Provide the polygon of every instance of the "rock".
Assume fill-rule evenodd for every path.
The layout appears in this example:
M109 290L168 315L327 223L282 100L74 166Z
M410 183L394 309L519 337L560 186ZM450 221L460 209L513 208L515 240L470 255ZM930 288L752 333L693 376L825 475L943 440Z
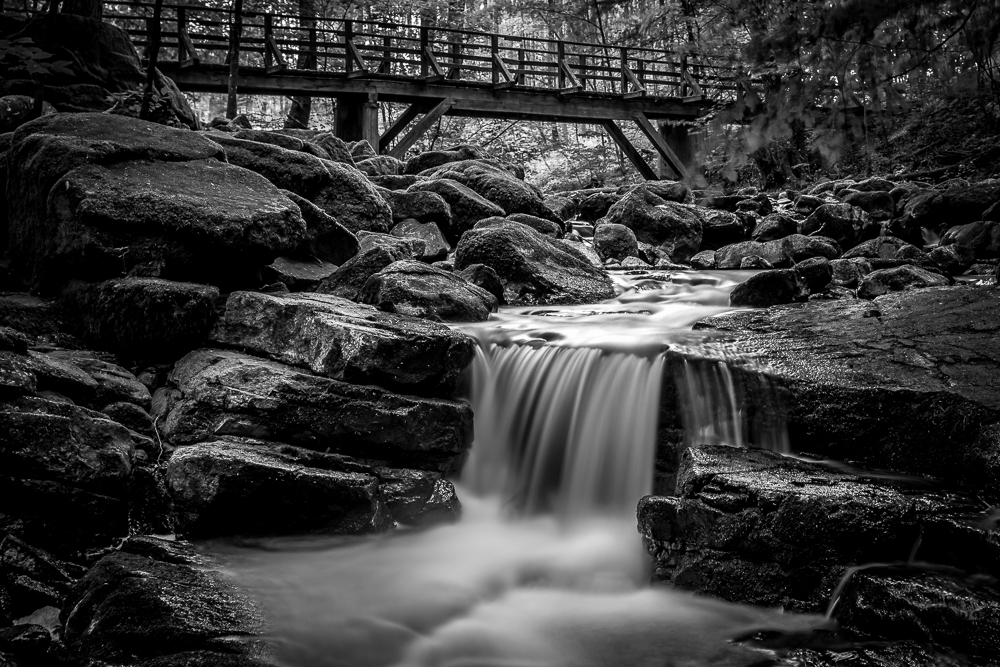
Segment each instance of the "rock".
M683 183L678 181L672 181L660 180L658 181L646 181L644 186L653 194L665 200L683 204L688 198L691 193L690 189Z
M951 648L965 655L987 659L1000 655L1000 591L994 586L942 571L924 571L891 566L862 569L852 576L838 602L835 616L844 631L853 637L863 640L914 640Z
M450 207L451 215L450 224L441 230L450 244L457 244L463 233L473 228L479 220L495 216L506 216L504 209L487 200L469 188L453 180L446 178L438 178L431 180L418 182L409 187L407 192L425 192L437 194L445 200Z
M845 259L837 259L830 262L832 274L832 281L833 285L856 289L861 280L873 270L870 263L864 258L849 258Z
M755 274L735 288L730 295L730 305L735 306L741 306L764 307L801 300L808 292L800 281L798 274L793 269L775 269Z
M742 258L739 268L742 270L766 270L774 268L772 264L760 256L752 255Z
M448 163L471 159L482 159L488 157L486 153L478 147L467 145L463 145L440 151L428 151L415 156L408 159L403 174L417 174Z
M374 176L368 175L369 181L378 187L396 191L408 189L412 185L418 182L425 182L428 180L426 177L414 175L392 175Z
M773 211L773 205L768 196L762 192L743 199L736 204L736 212L744 211L756 213L762 216L770 215Z
M603 263L591 244L584 243L580 237L572 236L568 236L564 238L556 240L556 243L562 248L573 254L597 268L603 268ZM640 245L640 253L642 251Z
M765 260L774 267L788 267L790 263L789 259L782 251L780 241L775 242L761 243L754 241L746 241L726 246L714 252L714 262L715 268L724 269L741 269L743 259L750 257L759 257Z
M867 214L860 209L847 204L822 204L802 222L801 233L805 235L822 235L833 239L844 249L853 248L859 242L878 235L878 227L872 224Z
M12 535L7 535L0 543L0 569L3 573L1 578L5 583L9 598L7 609L14 617L24 617L42 607L59 604L71 585L81 574L79 566L62 561L51 554L27 543Z
M371 306L358 304L336 297L317 294L270 295L248 292L230 294L225 312L212 336L212 341L266 355L278 361L310 369L314 373L341 381L376 384L413 393L450 395L459 375L473 358L473 341L465 335L441 325L414 318L380 312Z
M450 249L448 244L438 226L432 222L422 223L414 219L406 219L394 226L390 233L394 237L419 240L423 243L423 252L417 255L416 259L429 263L445 259Z
M691 264L694 269L703 270L707 270L716 268L716 255L715 251L709 250L705 250L694 255L691 259Z
M397 175L401 174L406 165L402 161L394 157L386 155L381 155L360 160L355 164L359 171L369 176Z
M392 212L389 206L379 194L374 185L360 172L352 167L339 162L323 161L331 177L331 184L322 190L312 201L325 211L335 211L337 220L352 233L363 231L386 233L392 228Z
M611 207L621 199L622 195L612 192L597 192L587 196L579 205L579 216L582 220L590 222L596 222L606 216Z
M80 342L66 333L76 326L75 320L58 301L54 301L23 293L0 294L0 326L8 327L27 339L30 344L37 345L72 346Z
M895 215L895 201L888 191L858 191L849 194L842 199L844 203L860 208L867 213L872 220L877 221L891 220Z
M223 436L244 437L292 444L301 447L387 462L391 465L439 471L452 471L472 441L472 414L467 405L453 401L397 395L371 385L355 385L310 374L276 362L228 351L202 350L191 353L177 364L170 377L171 388L159 398L154 414L161 426L161 435L174 444L183 445L216 440Z
M382 311L444 322L474 322L485 321L498 305L496 298L487 291L464 280L461 276L412 260L405 260L393 263L369 278L359 295L359 301L375 306Z
M444 228L450 228L452 223L451 207L442 196L434 192L426 191L395 191L379 188L379 193L389 204L392 211L393 221L398 223L408 219L414 219L420 222L433 222Z
M831 260L840 257L842 253L840 246L831 238L819 236L806 236L799 234L795 234L775 242L770 242L764 245L778 244L781 253L794 263L801 262L814 257L823 257Z
M359 140L346 143L345 144L352 158L361 160L377 156L377 152L367 140Z
M681 262L689 260L701 248L703 221L694 208L672 202L667 202L649 192L643 185L632 187L608 212L606 218L607 222L622 224L632 229L638 240L660 246L668 253L672 261Z
M524 213L514 213L507 216L506 220L519 223L524 224L547 236L554 238L562 238L563 234L563 229L562 224L558 223L532 215Z
M129 359L158 360L172 360L201 345L216 318L216 303L220 295L218 289L211 286L149 278L122 278L84 287L73 292L74 300L79 310L85 340Z
M974 264L976 259L974 250L966 246L955 244L936 246L928 254L929 259L950 275L962 275Z
M823 257L815 257L802 261L794 266L793 270L799 278L806 286L809 293L815 293L822 292L831 282L833 278L833 273L829 260Z
M422 173L436 179L443 178L453 180L468 187L482 197L503 209L506 215L521 213L530 215L560 224L561 220L544 203L544 199L538 189L525 182L498 164L485 160L471 159L449 163Z
M68 399L77 404L87 407L102 407L97 405L98 383L93 377L71 361L60 360L47 354L31 351L26 360L29 369L34 375L37 382L37 391L44 392L54 392Z
M737 204L744 199L742 196L734 195L710 194L706 193L707 195L702 203L709 208L731 212L735 212L737 208Z
M253 171L263 176L279 188L290 191L312 202L323 189L331 186L332 180L322 158L302 151L303 141L278 133L249 130L243 130L232 135L212 134L213 140L224 147L228 161L232 164ZM335 210L323 209L332 215Z
M954 244L966 246L973 250L977 259L982 259L1000 257L1000 222L992 221L982 221L951 227L942 235L940 243L943 246Z
M45 354L49 358L73 365L89 375L96 383L94 402L95 407L102 407L111 403L122 401L133 403L147 409L150 403L150 394L147 388L131 373L122 367L108 361L100 353L82 350L55 350Z
M454 522L461 516L461 505L451 482L441 478L439 474L416 470L379 467L374 469L380 480L380 489L393 520L403 525L418 526Z
M870 177L852 185L851 189L861 192L889 192L893 190L897 184L884 178L878 177Z
M858 288L858 298L871 299L891 292L949 285L952 281L943 276L912 265L904 265L893 268L876 270L864 277Z
M498 305L506 305L503 284L498 274L491 268L482 264L472 264L458 272L460 276L470 283L483 289L493 295L496 299Z
M38 389L37 379L31 364L23 355L9 352L0 352L0 400L9 400L25 395L34 394Z
M566 249L555 240L550 239L519 223L509 223L504 225L468 231L456 248L455 268L460 271L474 264L482 264L494 269L504 284L505 299L509 304L521 305L576 303L593 303L614 297L613 285L605 272L596 268L579 255Z
M630 256L638 256L638 244L635 234L626 226L614 223L606 223L597 227L594 238L594 248L602 260L614 259L621 260Z
M914 261L928 261L926 255L916 247L898 238L890 236L882 236L861 243L843 254L843 259L864 258L871 260L888 260L901 262Z
M213 650L243 656L250 665L251 655L260 653L263 641L254 639L264 632L262 613L256 604L225 581L219 573L206 567L160 561L144 556L118 551L102 557L73 588L64 605L64 640L74 654L93 659L133 664L137 660L189 650Z
M283 257L279 257L264 269L264 278L269 283L277 282L285 285L292 292L308 292L315 291L322 282L332 276L338 268L336 265L316 259L310 260L300 260Z
M310 201L291 192L285 191L286 196L299 206L300 211L307 228L305 238L295 252L295 256L304 259L314 258L319 261L339 265L346 262L359 252L359 242L356 236L333 217L322 210Z
M255 130L248 128L239 129L232 135L234 139L269 145L292 151L305 153L325 159L331 159L330 153L313 141L315 135L305 136L296 136L284 131Z
M151 437L155 436L153 428L152 419L146 410L132 403L124 402L116 402L105 406L101 409L102 413L112 420L135 432Z
M764 218L753 230L751 234L751 239L760 243L782 239L797 232L798 224L795 219L788 215L781 213L772 213Z
M620 266L623 270L644 270L652 268L652 266L638 257L627 257L621 261Z
M794 207L795 212L804 215L809 215L822 206L831 203L822 197L810 194L800 196L795 200Z
M747 239L748 230L747 226L739 216L733 213L706 208L699 210L703 221L703 236L701 248L715 250L726 245L739 242Z
M320 283L315 291L349 299L356 299L364 285L371 276L394 262L415 257L414 244L411 238L398 238L394 236L379 234L365 237L366 241L358 254L346 262Z
M569 198L556 195L550 195L545 197L544 202L546 206L565 222L571 220L579 214L579 208L576 202Z
M754 358L768 369L767 377L781 389L792 446L835 460L850 460L866 466L932 476L971 490L1000 489L1000 464L996 454L1000 441L990 429L1000 422L1000 398L994 380L1000 376L1000 325L992 315L1000 305L1000 292L991 286L952 286L889 293L873 300L812 302L808 307L784 306L711 317L696 325L697 329L717 329L726 334L728 354Z
M313 533L317 532L347 534L378 532L390 526L375 475L356 471L340 464L339 457L321 455L291 447L272 447L214 440L179 448L170 459L167 471L167 483L178 514L178 529L188 535L205 538L227 535L263 535Z
M769 451L721 446L701 446L685 450L678 476L677 497L648 496L639 502L639 529L656 566L654 578L690 590L736 602L782 607L793 612L822 612L846 569L853 564L906 561L922 531L957 540L976 540L984 547L990 540L986 531L976 531L975 537L955 526L955 521L976 506L971 498L927 490L883 477L859 476L830 466L791 459Z

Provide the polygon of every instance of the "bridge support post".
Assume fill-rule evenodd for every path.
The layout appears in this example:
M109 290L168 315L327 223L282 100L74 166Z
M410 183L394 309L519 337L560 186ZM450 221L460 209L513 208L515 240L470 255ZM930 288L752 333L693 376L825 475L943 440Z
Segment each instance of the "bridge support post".
M378 99L376 93L342 95L337 98L335 117L335 130L336 136L345 141L355 141L366 140L377 152L379 144L378 123Z
M659 122L659 135L688 173L683 175L667 161L661 153L657 170L661 178L670 179L682 179L696 171L696 164L697 144L695 135L691 134L692 127L686 123L679 123Z

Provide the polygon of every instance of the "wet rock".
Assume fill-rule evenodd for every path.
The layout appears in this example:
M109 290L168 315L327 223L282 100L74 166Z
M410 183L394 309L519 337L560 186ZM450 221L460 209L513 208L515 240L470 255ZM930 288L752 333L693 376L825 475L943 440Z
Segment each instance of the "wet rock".
M714 262L715 268L724 269L741 269L743 259L750 257L760 257L775 267L785 268L790 265L789 259L782 251L780 242L761 243L756 241L746 241L726 246L714 252Z
M986 581L960 577L943 567L937 571L902 567L865 568L852 576L837 604L835 617L848 634L862 640L914 641L948 647L967 655L987 659L1000 655L1000 589Z
M219 290L211 286L149 278L122 278L84 287L74 291L73 297L79 312L85 340L129 359L158 360L172 360L201 344L215 320Z
M356 166L360 171L368 176L400 175L405 167L405 163L398 159L387 155L382 155L367 158L357 161Z
M133 431L150 437L154 436L152 424L152 419L146 410L134 404L125 402L116 402L103 407L101 412L110 419Z
M476 146L462 145L440 151L428 151L407 159L404 174L416 174L449 163L472 159L480 159L488 157L484 151Z
M691 258L691 264L693 268L703 270L712 269L716 268L716 255L715 251L710 250L706 250L698 253Z
M21 664L43 664L52 641L52 637L45 627L34 624L20 624L12 627L0 629L0 655L10 655Z
M705 208L700 211L703 222L703 237L701 247L705 249L715 250L721 247L746 240L748 233L747 225L737 214Z
M556 240L550 239L519 223L509 223L504 225L468 231L456 248L455 267L460 271L474 264L482 264L495 270L504 284L504 292L506 303L520 305L570 303L593 303L614 297L613 285L606 274L579 255L566 249Z
M741 306L764 307L801 300L807 293L797 273L791 269L776 269L755 274L735 288L730 295L730 304L734 306Z
M485 160L464 160L447 164L433 170L421 172L435 179L443 178L452 180L464 185L505 211L505 215L520 213L531 215L559 224L561 220L545 204L540 191L498 164Z
M161 426L162 437L177 445L215 440L222 436L244 437L292 444L306 448L389 462L393 465L440 471L451 470L471 443L472 415L466 404L441 399L419 398L394 394L370 385L355 385L310 374L276 362L225 351L200 350L180 360L170 376L170 388L159 397L154 414Z
M767 260L759 256L753 255L742 258L739 269L743 270L765 270L775 268Z
M857 191L849 194L842 199L844 203L857 207L866 212L872 220L877 221L891 220L895 214L895 201L888 191Z
M266 355L278 361L307 368L320 375L347 382L372 383L413 393L450 395L460 374L473 358L473 342L469 337L445 326L410 317L381 312L371 306L358 304L336 297L310 293L272 295L250 292L237 292L229 296L225 312L212 336L213 342Z
M438 474L416 470L379 467L374 469L380 480L380 489L393 520L404 525L414 526L453 522L460 518L461 506L453 485Z
M933 476L971 489L1000 489L1000 466L996 454L1000 439L989 435L1000 421L1000 394L996 390L996 378L1000 377L999 324L993 314L1000 305L1000 293L991 286L953 286L890 293L872 300L813 302L806 307L784 306L712 317L695 326L725 331L733 354L753 356L768 368L767 376L780 387L787 416L792 446L838 460L856 461L868 466Z
M941 246L937 246L928 253L929 259L950 275L963 275L974 263L976 258L974 250L966 246L955 244Z
M312 201L323 210L335 212L337 220L347 229L355 234L361 231L387 233L393 225L392 212L388 204L379 194L374 185L358 170L341 162L323 161L331 178L329 186L320 191Z
M482 264L473 264L459 271L459 275L471 284L480 287L494 296L497 300L497 305L506 305L503 284L498 274L491 268Z
M41 298L36 296L22 293L9 293L0 295L0 326L8 327L27 339L29 343L37 345L51 345L71 347L73 343L80 343L68 333L75 325L71 316L59 302Z
M264 631L262 615L256 604L225 581L217 571L189 565L161 561L145 556L119 551L103 557L74 587L67 599L63 614L65 622L64 637L66 644L75 654L94 660L133 663L137 660L186 651L211 650L240 656L249 661L263 651L263 642L258 638Z
M563 228L562 224L546 219L540 218L536 216L524 213L513 213L507 216L506 220L519 223L524 224L547 236L554 238L561 238L563 235Z
M736 212L752 212L764 216L771 214L773 211L773 205L768 196L762 192L742 199L736 204Z
M668 202L653 194L643 185L632 187L608 212L606 218L607 222L621 224L632 229L638 240L660 246L670 257L673 262L686 261L699 251L702 242L703 222L701 217L694 208L672 202Z
M780 244L781 252L793 263L801 262L816 257L823 257L830 260L840 257L842 253L841 248L837 242L829 237L817 236L807 236L800 234L795 234L773 243Z
M349 142L343 142L353 159L360 160L371 158L377 156L377 152L367 140L360 140ZM337 138L330 133L326 133L332 137Z
M310 201L291 192L284 192L299 208L307 227L305 238L295 251L295 256L304 259L315 258L320 261L340 265L356 255L359 249L359 242L356 236L333 217L322 210Z
M245 141L270 145L294 152L300 152L325 159L332 159L331 154L318 143L314 141L317 133L296 136L285 131L276 131L241 129L232 134L232 138ZM219 139L225 140L226 136Z
M626 226L614 223L605 223L596 228L594 238L594 248L601 259L605 261L609 259L622 260L626 257L633 256L638 256L638 244L635 234Z
M391 209L394 223L399 223L408 219L414 219L423 223L435 223L440 227L446 229L450 228L452 223L452 215L450 206L443 197L435 192L418 190L412 191L394 191L381 188L379 192L389 205Z
M447 178L437 178L432 180L418 182L408 188L407 192L425 192L436 193L446 201L451 211L451 223L441 230L450 244L457 244L463 233L473 228L479 220L495 216L506 216L504 209L489 201L461 183Z
M405 260L391 264L368 279L357 300L374 306L383 311L443 322L473 322L486 320L498 305L495 297L485 290L466 281L459 275L432 267L424 263L411 260Z
M902 263L913 262L926 263L929 259L921 250L901 239L891 236L881 236L861 243L843 254L843 259L860 258L865 258L869 260L893 261ZM879 267L875 264L875 268L887 268Z
M660 180L658 181L647 181L644 185L651 193L665 200L683 204L688 198L691 191L683 182Z
M232 164L256 172L281 189L290 191L308 200L312 200L325 188L330 187L332 179L321 158L302 151L303 141L282 134L250 130L246 130L230 135L212 135L213 140L224 147L228 161ZM326 210L332 214L337 211Z
M450 248L438 226L434 222L422 223L413 219L407 219L394 226L390 233L399 238L414 239L423 242L423 251L415 257L421 261L431 263L446 258Z
M794 203L794 208L795 212L804 215L809 215L822 206L831 202L821 197L811 194L798 196Z
M55 350L45 354L49 358L73 365L89 375L96 383L94 405L98 407L121 401L133 403L147 409L150 403L150 394L147 388L131 373L122 367L107 360L108 356L97 352L82 350Z
M798 224L793 217L780 213L774 213L764 218L753 230L750 235L750 239L761 243L778 240L795 233L798 229Z
M23 617L42 607L59 604L73 582L83 574L80 567L66 562L43 550L33 546L12 535L7 535L0 543L0 581L4 582L9 600L7 609L13 617Z
M793 269L800 279L806 286L810 293L817 293L822 291L831 283L833 276L832 269L830 265L830 261L822 257L815 257L796 264Z
M770 451L707 445L685 451L678 474L677 497L648 496L639 503L639 528L656 565L655 577L686 589L709 594L731 601L774 606L801 612L823 612L847 567L857 563L904 561L909 557L924 526L935 526L977 510L974 500L910 486L903 482L860 476L833 467L787 458Z
M973 250L977 259L992 258L1000 256L1000 222L994 221L980 221L951 227L943 234L940 242L942 246L954 244L966 246Z
M300 260L283 257L279 257L264 269L264 278L269 283L280 283L284 285L292 292L315 291L322 282L332 276L338 268L336 265L316 259L310 260Z
M582 220L589 222L596 222L606 216L611 207L621 199L623 195L613 192L596 192L586 197L580 204L579 211L579 215Z
M34 394L38 389L36 376L28 358L23 355L10 352L0 352L0 399L9 400L25 395Z
M876 270L864 277L858 287L858 298L871 299L892 292L933 287L947 286L952 282L949 278L912 265L904 265L893 268Z
M848 204L823 204L814 211L802 222L801 233L805 235L819 235L831 238L842 248L847 249L853 248L859 242L878 235L879 230L877 225L873 225L867 214L860 209Z
M428 180L426 177L414 175L395 175L373 176L368 175L368 179L376 186L395 191L406 190L412 185L418 182L423 182Z
M557 215L561 219L565 222L571 220L579 214L579 208L577 203L572 199L556 195L549 195L544 198L545 205Z
M389 524L376 477L341 465L338 457L302 452L293 447L273 447L221 441L210 441L179 448L169 460L166 478L178 515L178 529L188 535L204 538L226 535L258 535L312 533L368 533L384 530Z
M573 254L597 268L603 268L603 263L591 244L585 244L579 236L568 236L564 238L556 240L556 243L562 248ZM643 252L640 245L640 253Z
M365 241L357 254L338 268L315 288L317 292L350 299L356 299L362 288L370 277L394 262L406 259L412 259L415 255L414 241L410 238L399 238L395 236L379 234L364 237Z

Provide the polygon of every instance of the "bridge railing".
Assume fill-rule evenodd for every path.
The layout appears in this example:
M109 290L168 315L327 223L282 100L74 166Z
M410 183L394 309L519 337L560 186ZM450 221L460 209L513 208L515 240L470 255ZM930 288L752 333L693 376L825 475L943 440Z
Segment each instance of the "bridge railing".
M351 77L396 78L425 81L449 81L500 88L514 87L555 91L565 95L588 93L630 97L651 96L729 101L736 97L737 70L732 59L648 48L616 46L379 21L315 18L304 25L297 15L245 11L242 16L239 67L263 69L271 73L315 70L321 73ZM174 62L181 67L228 63L232 14L231 9L179 4L163 4L160 24L161 32L160 63ZM104 3L104 18L128 31L141 54L149 50L154 3L143 0Z

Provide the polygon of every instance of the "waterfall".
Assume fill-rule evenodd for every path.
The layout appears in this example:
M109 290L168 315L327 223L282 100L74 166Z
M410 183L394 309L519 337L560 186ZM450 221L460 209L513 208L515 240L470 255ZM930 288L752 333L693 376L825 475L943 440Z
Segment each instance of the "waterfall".
M549 346L488 344L479 348L472 366L470 397L476 420L476 440L461 481L477 494L499 495L517 510L528 513L553 512L564 518L632 513L637 500L650 492L663 362L662 355L650 357L596 349Z

